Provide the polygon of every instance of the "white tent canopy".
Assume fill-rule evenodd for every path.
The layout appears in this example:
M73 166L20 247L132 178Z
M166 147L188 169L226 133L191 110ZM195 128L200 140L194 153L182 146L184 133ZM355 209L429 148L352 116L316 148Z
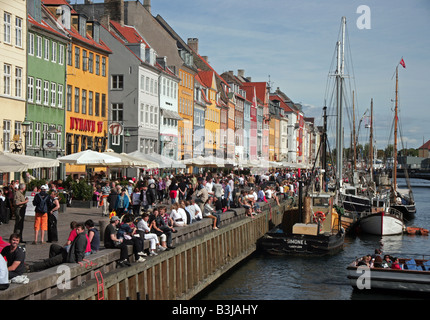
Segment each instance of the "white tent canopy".
M56 159L53 159L38 157L24 155L12 153L4 152L0 152L0 172L21 172L26 171L29 169L43 168L52 167L58 167L60 162Z
M58 158L59 162L79 165L106 166L114 164L118 164L121 163L121 159L117 157L99 152L94 151L90 150L87 150L75 153Z
M156 153L145 154L137 150L135 151L127 154L127 155L140 159L157 163L157 167L161 169L172 169L185 168L186 166L182 163L173 159L164 156Z

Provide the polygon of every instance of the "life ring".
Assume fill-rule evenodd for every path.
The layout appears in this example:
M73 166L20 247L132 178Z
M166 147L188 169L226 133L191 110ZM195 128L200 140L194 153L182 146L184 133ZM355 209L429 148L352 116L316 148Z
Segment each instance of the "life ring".
M325 214L322 211L318 211L314 213L314 221L316 222L321 221L319 222L324 222L326 218Z

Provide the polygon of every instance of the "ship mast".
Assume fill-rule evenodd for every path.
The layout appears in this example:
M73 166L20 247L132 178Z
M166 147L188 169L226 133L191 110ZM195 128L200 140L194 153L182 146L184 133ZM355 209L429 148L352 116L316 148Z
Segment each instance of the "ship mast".
M393 154L394 158L393 169L393 184L394 192L396 192L397 188L397 141L398 111L398 65L396 68L396 79L395 100L395 106L394 137L394 143Z
M338 186L342 187L343 170L343 111L342 101L343 99L343 90L344 68L344 47L345 35L346 17L342 17L342 34L341 41L337 41L337 59L336 82L336 89L337 97L336 101L337 111L336 138L336 158Z

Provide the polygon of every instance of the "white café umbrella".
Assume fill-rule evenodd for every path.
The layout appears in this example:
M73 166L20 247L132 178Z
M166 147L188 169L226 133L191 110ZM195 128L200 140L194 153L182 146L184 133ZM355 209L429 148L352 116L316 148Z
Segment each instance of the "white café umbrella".
M58 158L59 162L64 163L80 165L104 166L108 166L113 164L117 164L121 163L121 159L117 157L99 152L94 151L90 150L87 150L75 153Z
M109 167L142 167L150 169L153 168L157 168L158 166L156 162L151 161L135 157L125 153L117 153L112 150L113 149L108 149L107 151L103 152L104 154L113 156L121 159L121 162L119 163L110 164Z
M6 152L0 152L0 172L21 172L26 171L29 169L41 168L52 167L58 167L60 162L56 159L47 158L30 156Z
M186 166L182 163L180 162L157 153L152 153L146 154L137 150L135 151L127 154L130 156L132 156L136 158L143 159L150 162L156 163L156 167L162 169L170 169L185 168Z

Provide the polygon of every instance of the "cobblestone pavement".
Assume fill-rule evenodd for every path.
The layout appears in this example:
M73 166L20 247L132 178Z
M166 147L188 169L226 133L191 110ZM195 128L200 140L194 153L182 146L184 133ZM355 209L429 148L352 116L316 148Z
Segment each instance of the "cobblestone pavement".
M59 217L57 225L59 242L56 242L60 245L65 244L70 232L70 223L73 221L80 222L84 222L89 219L92 219L97 227L99 226L99 222L102 221L108 222L108 217L102 217L102 208L79 208L67 207L66 212L62 213L59 213ZM24 224L23 238L27 243L22 244L26 249L26 262L29 263L43 259L48 258L50 243L32 245L34 238L34 216L26 216ZM0 235L7 243L14 228L15 220L11 219L8 224L4 224L0 225ZM47 236L45 233L45 241L47 240ZM39 242L40 240L40 233L39 235Z

